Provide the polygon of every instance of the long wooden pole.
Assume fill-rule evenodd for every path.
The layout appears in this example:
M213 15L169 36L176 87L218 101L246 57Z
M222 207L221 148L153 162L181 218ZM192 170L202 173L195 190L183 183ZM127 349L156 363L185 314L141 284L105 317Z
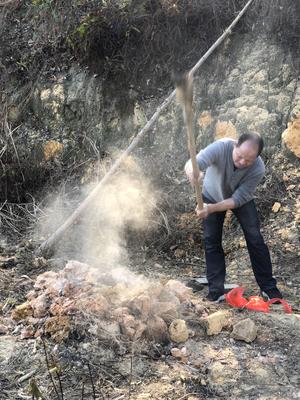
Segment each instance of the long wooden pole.
M108 180L116 171L123 162L136 146L145 133L149 131L156 121L161 113L164 111L175 97L176 93L176 89L172 91L172 92L157 109L151 118L132 141L128 147L114 163L108 172L80 205L58 229L45 241L41 245L38 250L40 254L47 255L52 249L54 245L62 236L68 227L72 225L97 195L97 194L102 188ZM233 28L244 14L254 0L249 0L244 7L230 25L217 40L199 60L189 72L189 76L193 77L194 74L205 61L212 53L224 40L232 31Z

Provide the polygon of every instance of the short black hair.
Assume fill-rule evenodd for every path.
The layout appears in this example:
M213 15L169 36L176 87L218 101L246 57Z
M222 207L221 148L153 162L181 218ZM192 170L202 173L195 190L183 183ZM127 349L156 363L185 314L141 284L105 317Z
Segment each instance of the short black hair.
M247 133L244 133L239 136L237 143L237 147L241 146L240 145L246 141L250 141L258 146L258 151L257 156L259 156L263 150L264 144L263 138L257 133L255 132L251 132Z

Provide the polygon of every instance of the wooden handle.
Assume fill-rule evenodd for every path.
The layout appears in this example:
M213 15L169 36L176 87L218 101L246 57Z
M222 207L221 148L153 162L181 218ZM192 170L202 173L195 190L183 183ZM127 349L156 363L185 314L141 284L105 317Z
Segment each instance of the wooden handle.
M194 117L193 108L193 79L192 74L187 74L177 79L177 97L181 104L183 108L184 119L186 124L188 141L188 146L190 157L192 163L192 167L194 180L196 199L199 211L203 209L202 190L202 186L198 180L200 172L196 158L196 149L194 133L193 128Z

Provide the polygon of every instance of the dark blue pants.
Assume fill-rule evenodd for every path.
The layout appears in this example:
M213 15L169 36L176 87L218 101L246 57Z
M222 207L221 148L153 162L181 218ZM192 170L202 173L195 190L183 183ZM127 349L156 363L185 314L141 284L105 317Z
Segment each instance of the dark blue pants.
M251 201L238 208L232 210L241 225L245 238L255 278L261 290L273 289L276 285L276 280L272 276L272 267L269 250L265 243L260 231L260 225L257 210L253 199ZM223 224L226 212L211 213L204 221L204 234L205 252L209 290L224 293L224 288L225 274L226 270L224 252L222 246L222 240ZM206 198L205 203L211 203Z

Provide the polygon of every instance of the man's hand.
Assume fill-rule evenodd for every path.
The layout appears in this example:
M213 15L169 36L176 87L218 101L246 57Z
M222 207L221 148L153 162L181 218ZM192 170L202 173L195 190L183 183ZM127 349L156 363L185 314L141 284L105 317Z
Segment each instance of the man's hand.
M204 172L199 171L198 178L196 181L195 178L194 174L191 160L188 160L186 164L184 169L187 177L193 187L195 186L195 183L200 182L202 182L204 174L202 173Z
M233 209L235 208L235 204L234 199L230 198L217 203L215 203L203 204L203 209L201 210L198 209L198 205L195 210L195 211L198 217L203 219L207 218L208 215L217 212L221 212Z
M205 203L203 203L203 208L204 209L200 210L199 211L198 204L195 210L196 214L199 218L203 219L207 218L210 213L209 210L210 212L209 207L209 205Z

